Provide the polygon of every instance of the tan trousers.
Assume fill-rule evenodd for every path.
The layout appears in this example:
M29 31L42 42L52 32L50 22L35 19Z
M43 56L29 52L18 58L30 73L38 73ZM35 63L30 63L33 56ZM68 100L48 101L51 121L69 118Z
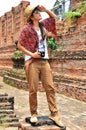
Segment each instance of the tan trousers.
M29 99L30 109L31 115L36 114L37 114L37 91L39 79L39 76L42 82L42 84L45 89L46 94L49 108L50 111L52 116L56 116L54 115L58 114L58 111L56 107L55 94L54 88L53 85L53 81L51 69L49 64L47 60L38 59L34 61L29 65L30 61L28 60L25 64L25 70L27 78L29 85Z

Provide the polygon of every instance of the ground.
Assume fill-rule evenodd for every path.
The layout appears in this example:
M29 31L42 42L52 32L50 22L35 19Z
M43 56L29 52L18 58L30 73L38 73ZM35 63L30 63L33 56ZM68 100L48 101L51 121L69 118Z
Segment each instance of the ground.
M56 101L59 112L59 114L61 117L64 124L66 125L67 129L68 130L85 130L86 128L86 103L75 99L70 98L60 94L56 93ZM8 93L9 96L14 96L15 103L14 104L14 109L16 114L19 119L20 122L24 122L24 119L29 116L30 116L29 107L29 100L28 95L29 97L29 92L27 91L18 89L14 87L8 85L3 82L3 78L1 76L0 79L0 93ZM49 111L46 98L45 92L38 92L38 110L39 116L42 115L48 116L50 114ZM1 130L17 130L17 128L3 128L5 129L0 129Z

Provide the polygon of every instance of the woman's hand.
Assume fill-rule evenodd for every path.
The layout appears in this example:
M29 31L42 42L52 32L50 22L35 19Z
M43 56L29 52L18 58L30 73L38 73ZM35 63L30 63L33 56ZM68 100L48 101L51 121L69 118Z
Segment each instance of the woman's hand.
M48 37L58 38L57 37L57 35L56 35L51 32L46 31L47 38Z
M55 18L57 17L52 11L47 9L43 6L42 5L38 5L37 9L41 12L46 12L50 17Z
M47 9L43 6L42 5L38 5L37 9L41 12L46 12Z
M31 57L34 58L41 58L41 56L39 52L35 52L31 54Z

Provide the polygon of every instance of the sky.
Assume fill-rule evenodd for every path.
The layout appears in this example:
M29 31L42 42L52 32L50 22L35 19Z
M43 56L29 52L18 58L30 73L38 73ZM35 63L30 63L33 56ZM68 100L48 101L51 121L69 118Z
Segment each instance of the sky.
M4 13L11 11L11 8L17 6L22 0L0 0L0 16L4 15ZM52 8L56 0L27 0L28 1L29 1L31 6L42 5L45 6L47 9L52 9ZM23 1L24 1L24 0ZM26 0L25 0L26 1Z

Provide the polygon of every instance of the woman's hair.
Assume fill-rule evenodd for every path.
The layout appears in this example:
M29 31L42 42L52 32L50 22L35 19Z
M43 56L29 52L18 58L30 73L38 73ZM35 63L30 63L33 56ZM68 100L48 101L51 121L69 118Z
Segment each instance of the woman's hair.
M45 38L45 31L43 25L39 22L40 31L41 31L42 40L46 39Z

